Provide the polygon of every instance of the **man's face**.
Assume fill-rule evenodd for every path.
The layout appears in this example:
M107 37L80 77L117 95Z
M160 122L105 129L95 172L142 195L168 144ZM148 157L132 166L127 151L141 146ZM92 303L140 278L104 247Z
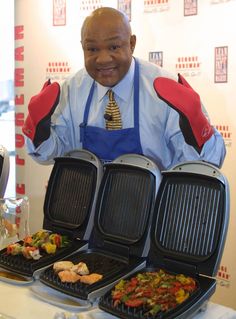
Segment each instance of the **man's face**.
M126 74L130 66L132 58L132 54L135 46L135 36L131 36L127 26L119 19L110 16L105 19L102 17L97 17L89 20L84 29L82 40L82 44L84 52L85 67L90 76L101 85L111 87L117 84Z

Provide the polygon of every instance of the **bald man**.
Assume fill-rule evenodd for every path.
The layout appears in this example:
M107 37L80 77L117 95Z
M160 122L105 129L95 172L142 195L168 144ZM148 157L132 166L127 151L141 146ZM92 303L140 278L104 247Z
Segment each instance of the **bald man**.
M167 169L180 162L192 160L204 160L221 167L225 156L225 146L221 135L211 126L207 115L201 105L199 96L180 74L178 77L170 74L163 69L153 64L134 57L133 53L136 45L136 36L132 34L131 28L127 17L118 10L108 7L104 7L96 10L85 19L81 31L81 42L84 54L85 67L67 79L60 88L59 83L47 81L39 93L30 99L29 112L23 128L27 143L28 153L39 163L52 163L54 158L60 156L72 150L81 148L89 150L98 156L104 162L111 161L123 154L131 153L142 154L151 158L156 162L160 169ZM107 114L107 105L110 97L120 107L113 113ZM119 114L121 127L109 130L107 124L114 122Z

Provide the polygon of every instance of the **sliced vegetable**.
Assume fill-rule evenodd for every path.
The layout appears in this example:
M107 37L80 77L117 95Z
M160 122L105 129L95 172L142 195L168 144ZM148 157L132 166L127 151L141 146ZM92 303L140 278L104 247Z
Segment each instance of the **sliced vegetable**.
M176 307L179 304L183 303L197 287L195 280L193 278L183 275L173 275L165 272L165 271L161 269L156 272L148 272L140 273L128 280L122 279L115 287L112 291L113 306L115 307L122 303L128 307L134 308L143 306L145 310L145 315L154 315L161 311L165 312Z
M47 242L43 244L42 247L47 253L48 254L54 254L56 251L57 247L56 245L49 242Z

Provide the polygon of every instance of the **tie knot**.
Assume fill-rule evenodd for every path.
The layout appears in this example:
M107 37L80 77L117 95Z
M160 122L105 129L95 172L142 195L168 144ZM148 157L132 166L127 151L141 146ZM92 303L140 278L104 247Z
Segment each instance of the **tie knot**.
M107 92L109 99L109 101L114 101L114 93L110 88Z

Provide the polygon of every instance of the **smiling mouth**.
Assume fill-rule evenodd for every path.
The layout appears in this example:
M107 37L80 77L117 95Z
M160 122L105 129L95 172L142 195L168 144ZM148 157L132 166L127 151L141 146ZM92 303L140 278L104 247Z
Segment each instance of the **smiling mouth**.
M114 67L111 67L107 68L100 68L98 69L98 73L103 76L109 76L113 75L114 72L116 68Z

